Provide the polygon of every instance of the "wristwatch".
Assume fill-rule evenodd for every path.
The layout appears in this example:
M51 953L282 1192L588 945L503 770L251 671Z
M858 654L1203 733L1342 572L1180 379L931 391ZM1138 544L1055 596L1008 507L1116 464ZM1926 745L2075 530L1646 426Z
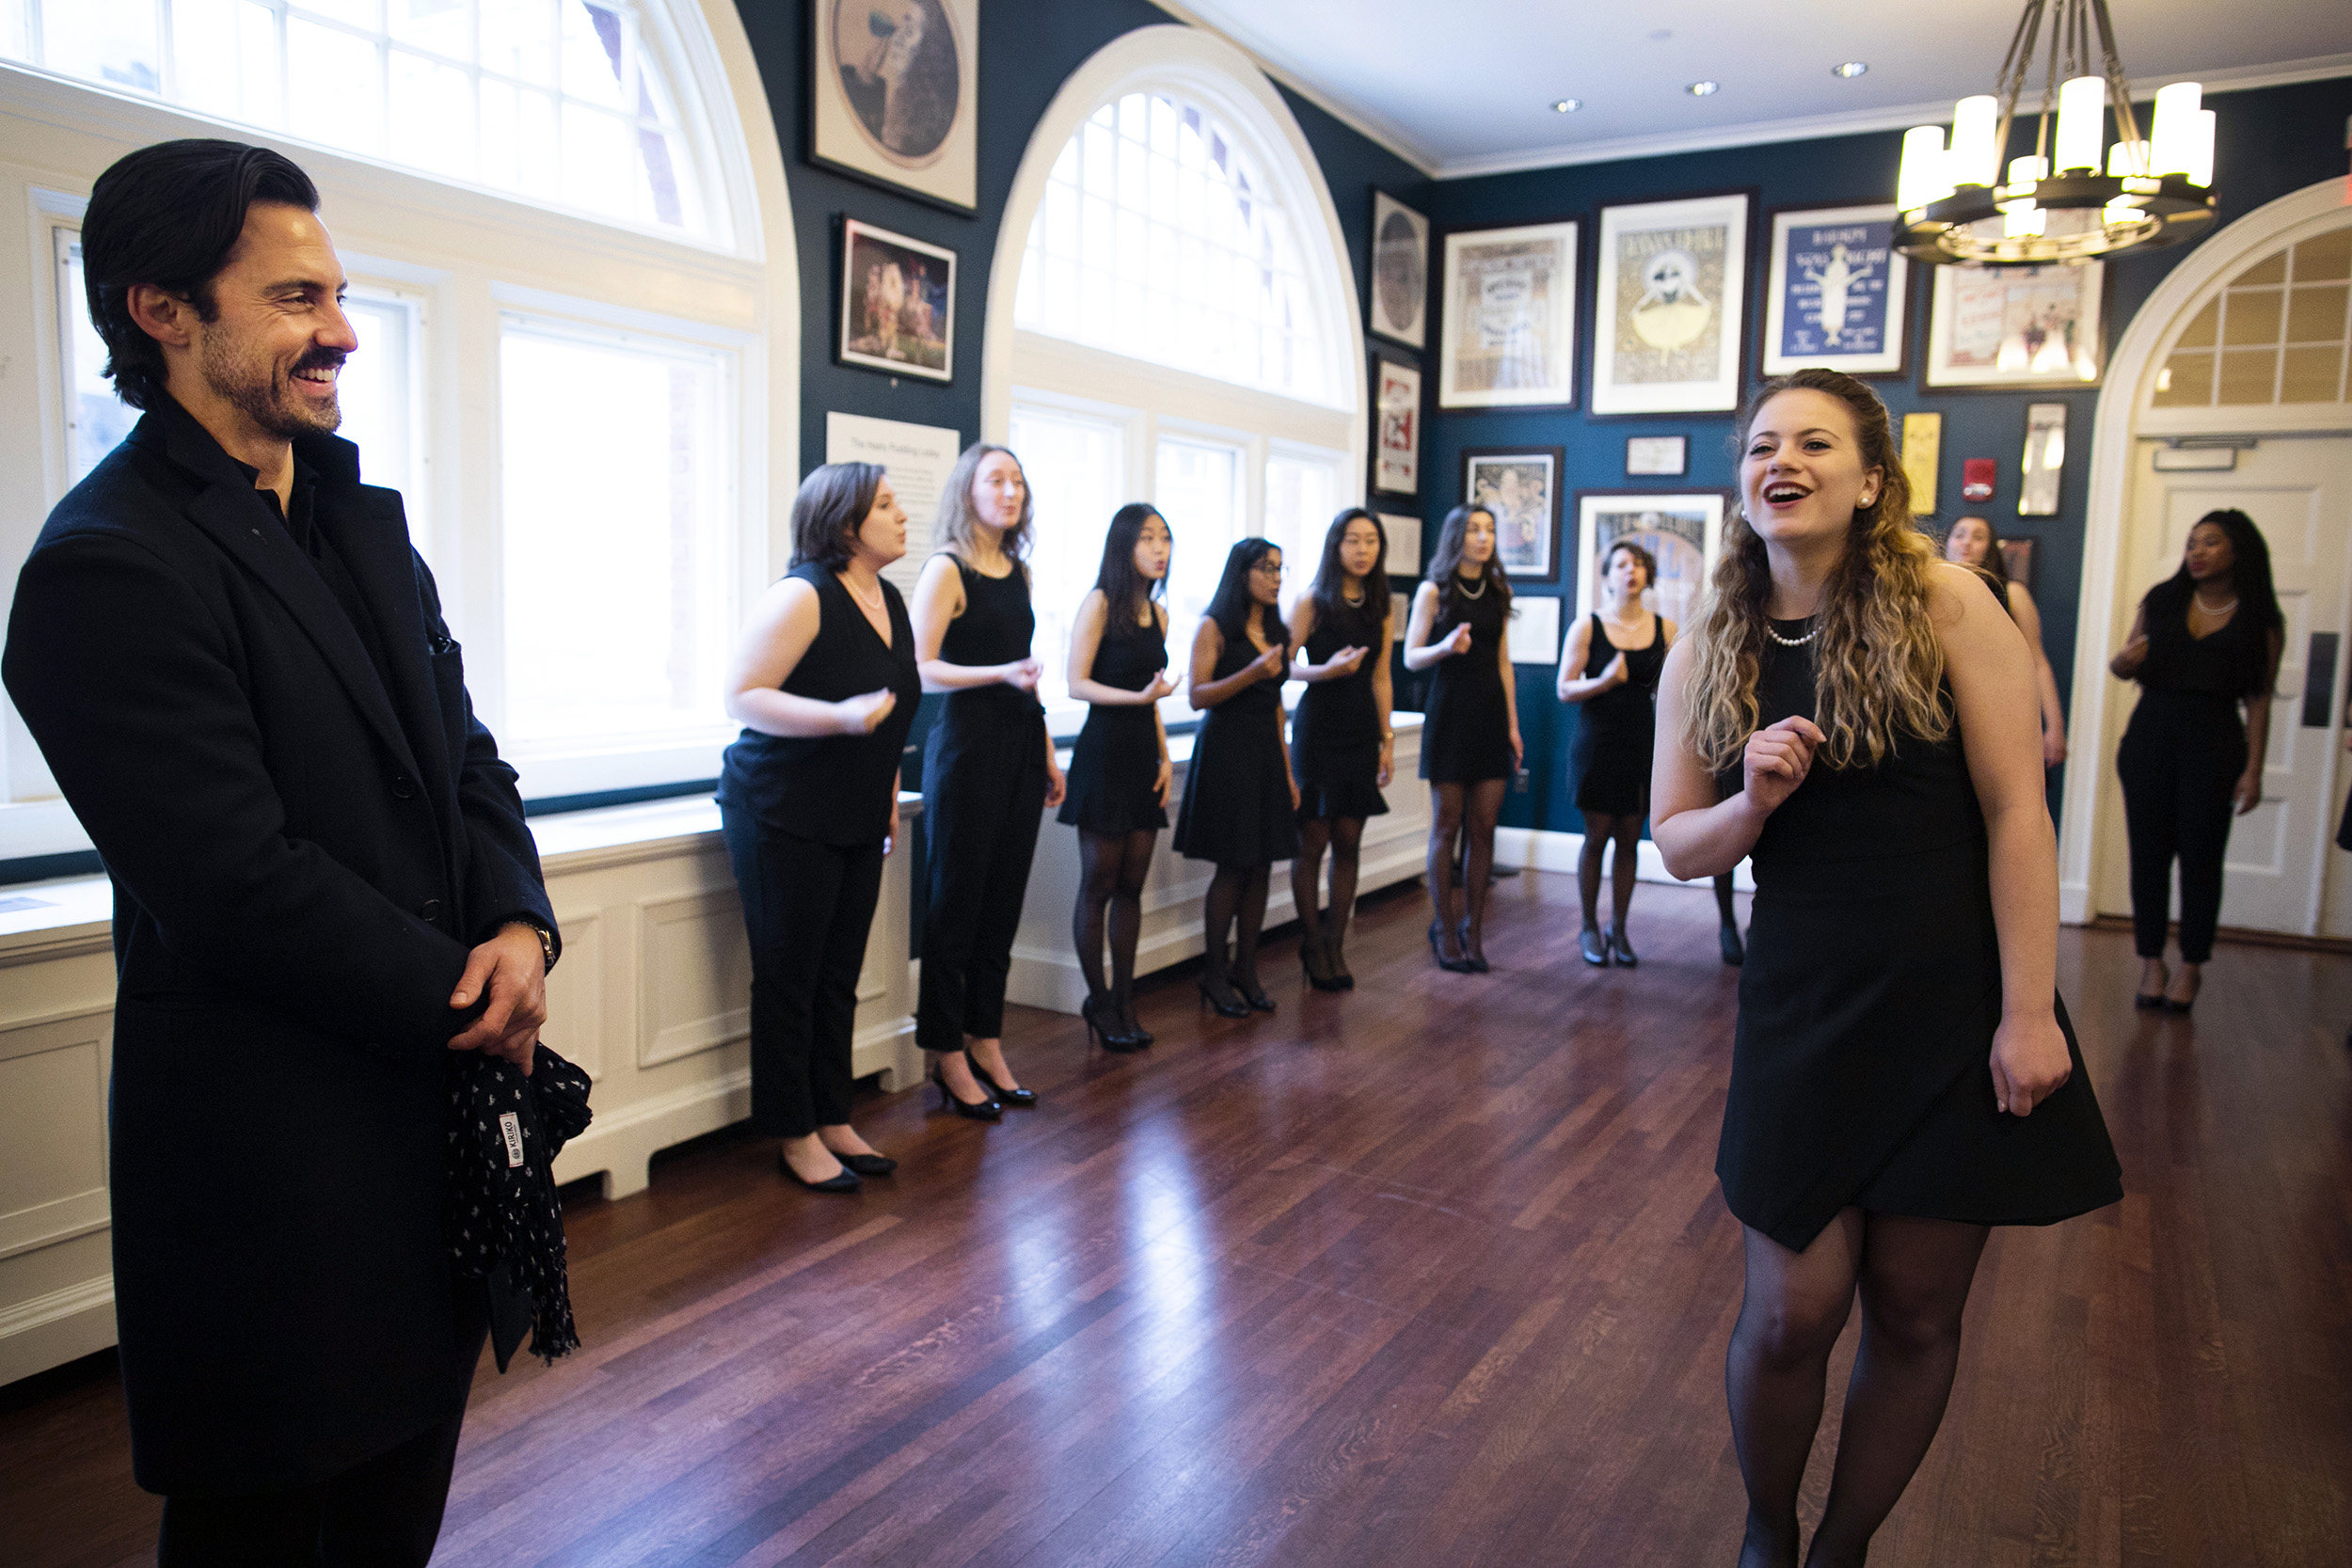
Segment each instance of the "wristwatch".
M552 933L536 920L524 916L515 916L507 922L507 926L521 926L532 932L537 939L542 951L545 972L551 972L557 961L557 948Z

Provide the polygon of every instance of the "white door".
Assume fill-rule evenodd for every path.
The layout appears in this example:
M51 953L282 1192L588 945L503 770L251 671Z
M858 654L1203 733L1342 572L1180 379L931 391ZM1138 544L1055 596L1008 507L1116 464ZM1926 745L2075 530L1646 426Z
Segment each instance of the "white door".
M2155 472L2153 444L2140 446L2123 564L2126 581L2152 585L2176 572L2187 532L2201 515L2217 508L2237 507L2251 516L2268 543L2285 626L2283 656L2273 700L2261 804L2231 829L2221 916L2223 926L2291 933L2352 935L2341 923L2352 915L2352 890L2329 896L2331 883L2352 886L2352 868L2335 847L2346 658L2352 656L2352 439L2266 439L2239 453L2233 472ZM2129 914L2128 863L2120 789L2112 776L2114 749L2131 705L2120 704L2101 765L2109 771L2102 810L2099 904L2102 912Z

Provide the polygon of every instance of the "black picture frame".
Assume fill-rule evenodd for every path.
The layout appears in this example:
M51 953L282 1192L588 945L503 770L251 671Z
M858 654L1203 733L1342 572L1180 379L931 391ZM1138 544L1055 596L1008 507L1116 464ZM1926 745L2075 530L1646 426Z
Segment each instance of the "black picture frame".
M1591 257L1585 270L1591 281L1585 292L1589 318L1580 356L1584 360L1584 411L1587 421L1646 420L1683 417L1718 418L1734 412L1752 380L1758 340L1748 320L1756 306L1756 288L1760 215L1760 192L1754 184L1665 193L1596 205L1591 220ZM1724 406L1668 405L1645 409L1601 407L1613 393L1615 383L1603 377L1603 314L1613 309L1602 288L1613 274L1607 249L1612 213L1687 202L1736 199L1744 202L1744 217L1740 231L1741 261L1738 285L1726 291L1742 314L1740 324L1726 338L1730 351L1729 401Z
M844 0L810 0L803 35L807 67L803 119L803 159L810 166L857 181L896 196L967 218L977 215L978 0L924 0L949 40L956 80L956 100L937 154L910 160L882 146L870 123L861 129L855 122L863 117L843 80L828 74L827 64L834 53L831 25ZM919 53L914 70L922 70Z
M1375 186L1371 193L1370 261L1365 313L1367 333L1419 352L1426 350L1432 290L1429 264L1432 228L1427 214ZM1409 318L1400 318L1393 307L1409 302L1413 308ZM1396 235L1386 231L1396 227L1401 216L1405 232Z
M1462 504L1483 508L1494 515L1497 526L1497 557L1513 582L1551 583L1559 581L1565 481L1565 451L1562 446L1516 445L1465 449L1462 452ZM1517 501L1503 490L1509 485L1524 493L1524 475L1530 467L1543 467L1548 492L1532 502Z
M1755 337L1747 371L1759 378L1781 372L1768 368L1774 356L1770 337L1774 310L1773 290L1786 263L1779 238L1783 220L1884 205L1884 200L1861 198L1851 201L1813 202L1765 209L1757 224L1757 236L1764 249L1757 271L1761 291L1755 315ZM1857 371L1833 358L1820 363L1861 380L1902 381L1910 379L1915 370L1913 351L1914 333L1925 309L1920 297L1932 290L1934 267L1911 263L1905 259L1900 309L1889 311L1885 329L1897 354L1895 369Z
M889 375L946 384L953 381L957 252L845 216L840 219L838 243L839 305L834 346L835 362ZM895 287L888 286L884 268L898 269Z

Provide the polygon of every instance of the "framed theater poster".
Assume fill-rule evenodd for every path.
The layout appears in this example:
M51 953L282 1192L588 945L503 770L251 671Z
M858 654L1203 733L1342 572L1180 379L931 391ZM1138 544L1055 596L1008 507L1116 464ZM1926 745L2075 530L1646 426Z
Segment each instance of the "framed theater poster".
M1421 410L1421 375L1417 369L1382 359L1375 359L1376 398L1375 402L1375 489L1392 494L1418 493L1419 415Z
M955 253L848 218L843 223L841 302L837 356L842 363L943 382L951 381Z
M1885 205L1777 212L1772 219L1761 369L1767 377L1815 365L1859 376L1900 374L1904 367L1908 261L1892 247L1897 208Z
M1481 449L1465 451L1464 504L1486 510L1496 519L1497 558L1514 580L1550 581L1557 578L1565 451L1557 448Z
M1648 551L1658 563L1656 580L1644 594L1645 606L1689 631L1720 551L1723 524L1732 494L1724 490L1676 491L1589 490L1578 492L1579 532L1576 609L1580 617L1597 608L1600 562L1605 552L1620 539L1629 539Z
M1574 386L1578 223L1567 221L1448 234L1444 243L1443 312L1439 325L1440 407L1573 406Z
M977 0L811 0L810 161L968 214L977 201Z
M1374 192L1373 253L1370 331L1417 349L1424 347L1429 234L1429 219L1381 192Z
M1953 265L1935 268L1926 386L1952 388L2084 387L2097 384L2103 372L2102 295L2104 264L2094 261L2073 265L1990 268Z
M1747 245L1754 198L1743 192L1603 208L1600 213L1590 408L1595 415L1730 411L1740 399Z

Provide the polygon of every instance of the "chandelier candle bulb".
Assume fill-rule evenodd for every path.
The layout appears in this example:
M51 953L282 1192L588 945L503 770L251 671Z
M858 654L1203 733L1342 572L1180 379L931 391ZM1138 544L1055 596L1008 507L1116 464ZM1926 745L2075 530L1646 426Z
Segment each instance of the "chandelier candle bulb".
M1951 144L1949 176L1954 185L1991 186L1996 182L2000 150L1994 146L1999 107L1993 95L1976 95L1960 100L1956 103Z
M1899 176L1898 207L1909 213L1948 197L1952 192L1943 132L1939 125L1915 127L1905 133Z
M2058 171L2083 169L2095 172L2101 167L2106 85L2103 77L2086 75L2069 79L2060 87L2053 161Z
M2152 172L2158 175L2187 174L2192 167L2194 140L2201 108L2201 85L2185 82L2169 85L2156 93L2152 138Z
M2213 181L2217 119L2217 111L2201 110L2195 118L2189 154L2189 165L2185 173L2190 183L2201 188L2210 188Z
M2152 173L2150 144L2145 138L2117 142L2108 150L2106 171L2110 177L2122 178L2142 177Z

